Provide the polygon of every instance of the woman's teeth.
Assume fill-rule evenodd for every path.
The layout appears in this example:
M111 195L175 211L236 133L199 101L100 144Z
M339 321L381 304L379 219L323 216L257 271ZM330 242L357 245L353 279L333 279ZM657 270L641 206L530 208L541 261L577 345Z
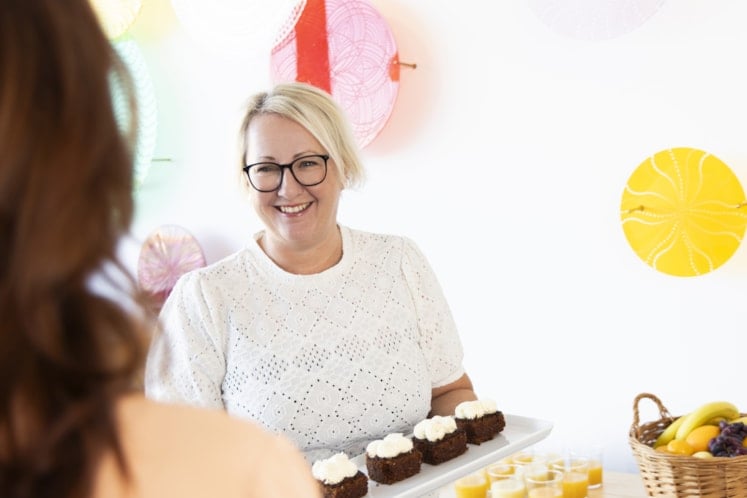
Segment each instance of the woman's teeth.
M311 203L307 203L303 204L294 206L279 206L279 210L283 213L288 214L293 214L298 213L306 209Z

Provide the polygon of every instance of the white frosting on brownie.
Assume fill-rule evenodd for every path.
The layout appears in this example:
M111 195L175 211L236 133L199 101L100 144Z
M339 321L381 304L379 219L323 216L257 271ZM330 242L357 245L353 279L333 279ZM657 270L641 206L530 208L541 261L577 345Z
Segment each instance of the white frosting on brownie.
M315 461L312 466L312 473L315 478L323 483L332 485L337 484L347 478L355 476L358 471L357 466L350 460L346 454L341 452L334 455L327 459Z
M456 423L453 417L449 416L439 416L437 415L429 419L424 420L415 425L414 430L414 436L418 439L433 442L439 441L445 437L445 435L452 433L457 429Z
M485 415L495 413L497 412L497 405L495 401L491 400L476 400L472 401L466 401L459 404L455 409L455 414L456 418L465 419L476 419Z
M373 441L368 444L366 450L367 455L372 458L376 457L383 458L392 458L400 454L407 453L413 449L413 445L412 440L404 436L400 433L393 433L386 436L382 439Z

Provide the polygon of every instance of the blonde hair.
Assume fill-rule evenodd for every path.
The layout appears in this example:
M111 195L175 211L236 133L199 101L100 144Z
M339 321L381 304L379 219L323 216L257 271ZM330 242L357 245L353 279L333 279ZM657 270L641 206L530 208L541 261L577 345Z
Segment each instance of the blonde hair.
M360 160L358 147L348 121L340 107L327 92L308 84L297 82L277 84L269 91L259 92L250 97L240 129L239 146L239 168L244 188L251 188L242 169L245 165L248 148L247 133L253 119L258 115L275 114L294 121L309 131L328 153L336 166L344 188L350 188L362 185L365 178L364 169Z

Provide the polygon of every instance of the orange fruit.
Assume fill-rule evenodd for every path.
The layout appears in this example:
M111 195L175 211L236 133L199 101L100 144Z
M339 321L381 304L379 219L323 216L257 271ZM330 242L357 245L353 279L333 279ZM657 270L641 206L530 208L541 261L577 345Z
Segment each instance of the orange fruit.
M667 444L667 450L669 453L688 456L692 455L695 451L691 445L682 439L674 439Z
M708 451L708 442L720 434L720 430L718 426L710 425L703 425L695 429L686 436L685 440L694 450L694 452L703 451Z

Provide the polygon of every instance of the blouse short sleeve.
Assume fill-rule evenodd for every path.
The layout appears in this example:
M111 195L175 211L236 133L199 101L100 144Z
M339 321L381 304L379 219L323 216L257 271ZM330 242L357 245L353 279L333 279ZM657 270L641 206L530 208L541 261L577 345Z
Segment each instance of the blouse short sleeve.
M154 335L147 358L145 374L145 392L150 399L167 402L180 402L202 407L223 408L221 387L225 373L224 342L220 335L221 328L214 322L198 270L183 275L174 287L160 312L160 326Z
M417 316L421 347L429 366L433 389L457 381L465 372L463 366L463 349L451 311L434 272L424 255L413 241L405 238L402 268L411 292Z

